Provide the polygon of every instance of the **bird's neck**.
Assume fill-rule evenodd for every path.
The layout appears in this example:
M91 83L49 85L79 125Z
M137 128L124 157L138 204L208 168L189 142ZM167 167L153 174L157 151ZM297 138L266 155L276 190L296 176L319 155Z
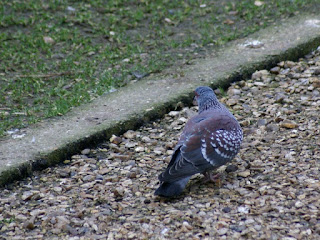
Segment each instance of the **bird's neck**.
M222 108L221 104L215 99L210 99L212 98L208 99L199 104L199 113L200 113L207 110L220 109Z

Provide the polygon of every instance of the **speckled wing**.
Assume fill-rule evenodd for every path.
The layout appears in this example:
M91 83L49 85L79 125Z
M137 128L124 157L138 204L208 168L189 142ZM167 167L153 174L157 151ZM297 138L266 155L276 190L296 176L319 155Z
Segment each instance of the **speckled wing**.
M232 160L239 151L242 140L242 131L240 126L236 119L229 113L224 113L213 111L207 111L190 119L186 125L170 162L166 171L159 176L159 181L173 182L191 175L198 173L202 173L208 170L214 169Z

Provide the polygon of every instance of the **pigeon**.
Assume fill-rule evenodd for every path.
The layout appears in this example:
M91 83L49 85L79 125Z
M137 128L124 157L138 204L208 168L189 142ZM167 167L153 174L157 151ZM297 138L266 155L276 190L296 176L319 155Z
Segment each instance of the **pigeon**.
M201 173L213 180L211 171L231 161L239 151L241 143L243 139L243 132L237 120L225 106L219 102L213 90L210 87L202 86L195 89L195 100L198 105L198 114L189 119L174 150L171 160L166 170L159 175L160 186L155 192L155 194L163 197L175 197L181 194L193 174Z

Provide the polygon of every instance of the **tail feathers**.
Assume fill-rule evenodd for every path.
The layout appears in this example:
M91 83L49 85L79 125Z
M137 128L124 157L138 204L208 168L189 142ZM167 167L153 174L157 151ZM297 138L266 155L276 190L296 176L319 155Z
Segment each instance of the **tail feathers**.
M174 182L163 182L161 183L159 188L155 191L155 195L157 195L165 197L174 197L179 195L184 189L190 178L191 177L187 177L185 178L184 178Z

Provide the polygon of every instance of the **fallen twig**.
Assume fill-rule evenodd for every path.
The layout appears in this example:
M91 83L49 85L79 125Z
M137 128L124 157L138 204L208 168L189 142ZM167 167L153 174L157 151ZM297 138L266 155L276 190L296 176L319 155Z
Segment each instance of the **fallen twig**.
M80 73L79 72L75 72L67 71L66 72L54 73L45 74L33 75L18 75L15 77L24 77L39 78L48 78L60 76L67 75L71 75L76 73Z

